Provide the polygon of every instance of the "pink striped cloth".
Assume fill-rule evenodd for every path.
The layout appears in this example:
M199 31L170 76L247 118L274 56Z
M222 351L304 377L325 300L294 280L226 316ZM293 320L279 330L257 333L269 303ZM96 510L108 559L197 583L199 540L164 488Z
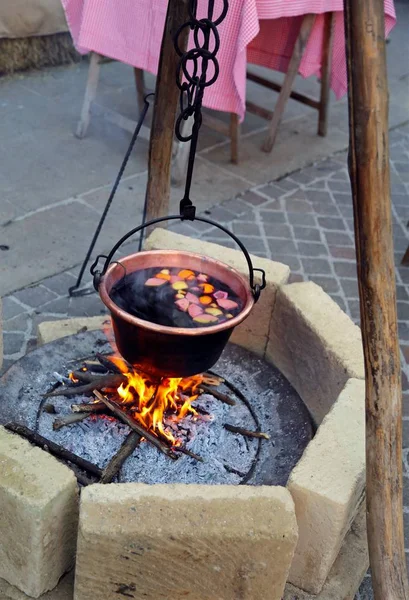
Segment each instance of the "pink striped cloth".
M286 72L301 22L301 15L313 13L317 16L299 68L299 72L303 77L320 76L325 12L335 12L335 25L331 85L337 98L346 93L347 87L343 11L343 0L230 0L228 15L219 27L221 43L218 58L220 65L220 74L216 83L205 91L204 105L215 110L238 113L242 119L245 113L246 71L247 62ZM167 7L167 0L62 0L69 26L77 49L82 53L95 52L156 74ZM387 36L395 24L396 18L393 0L384 0L385 10L385 27ZM208 0L198 0L199 16L203 16ZM220 6L220 0L216 0L216 7Z

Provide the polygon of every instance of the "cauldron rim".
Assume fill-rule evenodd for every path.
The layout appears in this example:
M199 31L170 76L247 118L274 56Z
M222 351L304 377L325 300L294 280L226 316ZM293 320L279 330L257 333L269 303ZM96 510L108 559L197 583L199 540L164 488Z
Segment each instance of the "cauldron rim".
M248 282L236 269L218 260L203 254L188 251L170 250L147 250L126 256L111 264L106 273L101 279L99 286L99 293L103 302L114 316L122 319L132 325L155 332L176 336L183 335L188 337L209 335L234 328L247 318L254 305L254 298ZM194 265L183 263L183 259L197 261L202 264L204 263L219 274L227 274L231 275L230 279L216 275L216 277L231 287L231 283L240 285L241 291L234 290L241 298L244 304L240 313L231 319L222 323L205 327L187 328L164 326L141 319L126 312L113 302L109 295L110 290L124 275L123 267L140 262L142 269L157 265L151 264L145 264L152 258L164 257L165 261L156 266L164 268L177 265L164 264L168 261L180 257L180 268L194 268ZM195 270L204 272L208 274L206 269L199 268L199 263ZM128 272L133 272L140 269L133 269Z

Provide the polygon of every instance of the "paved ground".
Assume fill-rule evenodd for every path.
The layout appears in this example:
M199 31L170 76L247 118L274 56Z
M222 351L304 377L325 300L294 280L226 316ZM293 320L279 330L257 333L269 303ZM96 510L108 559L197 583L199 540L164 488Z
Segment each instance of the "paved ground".
M93 119L87 138L79 142L73 135L81 104L87 66L85 62L79 65L0 80L0 106L6 117L0 124L1 147L0 151L2 200L0 204L0 293L3 297L5 357L5 369L36 344L36 325L39 321L70 316L96 315L104 311L96 294L69 299L66 290L74 283L78 268L107 197L110 185L129 142L129 135L97 118ZM252 253L290 264L292 281L310 279L321 285L355 321L360 321L353 233L352 206L346 166L347 126L346 102L332 103L328 139L316 137L316 113L290 102L272 156L259 152L267 124L256 117L248 117L243 127L240 166L230 165L228 142L219 135L203 129L193 194L200 209L238 234ZM402 58L409 55L409 3L401 1L396 4L400 20L388 47L391 100L391 167L400 342L403 371L404 409L404 440L406 539L409 553L409 270L398 265L409 242L409 142L408 65ZM146 179L146 145L142 142L135 151L97 249L106 251L134 223L139 223ZM103 66L99 102L135 117L135 94L130 68L116 63ZM215 230L184 223L175 228L190 235L226 244L230 243ZM250 84L249 97L271 107L271 96ZM318 86L314 80L297 83L305 91L317 95ZM368 577L361 588L360 600L369 600L372 596ZM176 204L180 197L180 189L173 188L172 203Z

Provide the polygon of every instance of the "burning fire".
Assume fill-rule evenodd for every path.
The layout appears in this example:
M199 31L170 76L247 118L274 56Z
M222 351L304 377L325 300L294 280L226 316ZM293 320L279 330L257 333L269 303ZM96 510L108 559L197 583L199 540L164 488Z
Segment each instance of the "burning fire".
M165 419L177 423L189 414L198 415L192 404L196 400L199 394L199 389L203 379L202 374L186 378L164 378L156 382L150 379L148 375L129 370L128 365L119 357L111 356L110 360L120 369L127 379L127 383L122 383L117 389L118 399L127 412L147 430L159 437L163 436L173 447L181 444L169 427L165 426Z

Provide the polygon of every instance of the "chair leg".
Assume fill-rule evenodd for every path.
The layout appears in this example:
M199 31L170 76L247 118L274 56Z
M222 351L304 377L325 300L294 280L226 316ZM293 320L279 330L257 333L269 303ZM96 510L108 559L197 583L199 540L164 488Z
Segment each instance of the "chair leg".
M315 14L306 14L302 22L299 34L297 38L286 75L274 111L268 134L262 148L266 152L271 152L274 144L280 122L287 102L290 96L294 80L296 76L302 59L303 53L314 23L315 18Z
M80 120L77 127L76 133L76 137L82 139L86 134L89 126L91 114L91 109L92 103L95 99L98 85L100 69L101 56L93 51L91 54L86 89L81 114Z
M135 67L134 70L135 83L136 87L139 112L142 112L144 104L144 99L146 94L146 90L144 76L144 71L141 69Z
M405 266L409 266L409 245L408 247L403 258L402 259L401 264Z
M324 38L323 43L322 60L321 83L321 88L319 110L318 135L325 137L327 134L328 118L328 114L330 94L331 67L332 59L332 53L335 15L332 11L331 13L325 13Z
M238 115L235 113L231 113L230 118L230 129L231 151L231 161L234 165L239 163L239 153L240 131L240 124Z

